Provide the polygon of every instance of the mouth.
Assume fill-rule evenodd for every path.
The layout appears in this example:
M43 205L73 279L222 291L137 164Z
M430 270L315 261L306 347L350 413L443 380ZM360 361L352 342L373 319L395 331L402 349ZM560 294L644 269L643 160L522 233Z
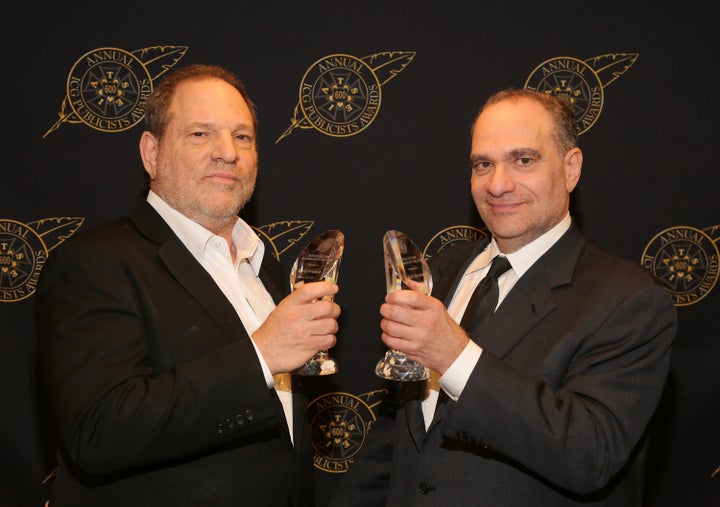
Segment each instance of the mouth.
M515 211L522 203L506 202L490 202L488 204L493 211L494 212L500 214Z
M231 173L214 173L205 177L205 179L214 182L225 184L233 184L238 181L238 177Z

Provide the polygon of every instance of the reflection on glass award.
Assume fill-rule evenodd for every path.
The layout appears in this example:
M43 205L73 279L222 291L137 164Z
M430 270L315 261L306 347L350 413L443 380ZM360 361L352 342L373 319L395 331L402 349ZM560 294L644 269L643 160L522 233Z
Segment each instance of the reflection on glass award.
M292 267L290 275L290 285L293 291L300 282L329 281L335 283L337 280L340 263L344 249L344 234L338 230L329 230L316 237L300 252ZM298 375L312 376L319 375L327 375L337 373L338 369L336 361L328 355L328 351L320 350L308 362L293 372Z
M386 271L386 284L388 293L401 289L409 289L407 281L412 280L421 284L418 289L429 295L432 288L432 281L430 271L426 261L422 253L409 237L400 231L390 230L385 233L383 243ZM376 375L385 379L399 381L414 381L425 380L429 378L429 369L410 359L404 353L390 348L377 364L375 370Z

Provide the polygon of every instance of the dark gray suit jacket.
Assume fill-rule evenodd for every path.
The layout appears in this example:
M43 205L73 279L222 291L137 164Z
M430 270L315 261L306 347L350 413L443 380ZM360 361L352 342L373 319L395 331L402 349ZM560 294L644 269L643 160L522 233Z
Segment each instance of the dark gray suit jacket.
M54 507L73 506L278 506L313 505L311 447L308 428L304 418L305 400L295 395L294 448L276 391L267 388L259 360L237 313L211 278L152 207L144 202L130 218L79 233L54 250L42 272L36 296L39 363L48 401L58 429L60 449L50 505ZM288 291L279 263L266 254L259 276L276 302Z
M639 266L605 253L588 243L575 225L521 277L483 329L469 329L468 333L484 350L459 400L440 409L426 434L418 400L422 385L401 385L406 400L393 419L382 417L370 431L359 457L337 489L331 505L339 507L366 506L567 506L576 505L641 506L644 463L643 447L646 427L660 399L668 373L670 347L676 331L676 312L671 299ZM430 260L434 283L433 295L448 304L469 262L486 247L488 240L448 248Z

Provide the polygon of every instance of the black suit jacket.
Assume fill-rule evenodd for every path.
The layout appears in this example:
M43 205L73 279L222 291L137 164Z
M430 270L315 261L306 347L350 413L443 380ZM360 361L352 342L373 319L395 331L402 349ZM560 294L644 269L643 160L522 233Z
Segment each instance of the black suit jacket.
M54 250L42 272L36 295L39 360L45 391L59 432L60 450L50 503L52 507L75 506L278 506L313 505L311 447L305 416L305 400L294 395L294 447L276 391L267 388L259 360L237 313L211 278L152 207L144 202L131 217L77 234ZM279 263L266 254L259 276L276 302L288 292Z
M339 507L363 506L567 506L576 505L641 506L646 427L658 403L668 374L670 346L676 332L676 313L671 299L639 266L610 255L588 243L575 225L521 277L483 329L468 329L469 334L484 350L459 400L436 411L436 417L426 434L420 408L421 385L401 385L407 399L393 420L383 417L370 431L358 459L338 487L331 505ZM431 259L435 296L448 304L468 264L486 246L489 240L450 247Z

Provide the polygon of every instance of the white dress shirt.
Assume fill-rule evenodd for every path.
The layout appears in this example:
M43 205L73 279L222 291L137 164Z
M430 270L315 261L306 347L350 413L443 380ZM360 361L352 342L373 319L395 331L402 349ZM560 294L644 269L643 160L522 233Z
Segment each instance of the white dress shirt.
M461 354L442 376L435 372L431 372L431 378L427 385L427 390L422 406L426 429L428 428L433 418L440 388L444 390L450 399L457 401L482 353L482 348L471 339ZM557 225L547 232L519 250L506 255L512 267L498 278L499 295L497 308L518 280L571 226L571 219L569 212ZM469 265L448 307L448 313L456 322L460 323L470 298L479 282L484 278L494 257L501 254L494 238L490 243Z
M230 249L225 239L215 234L171 207L150 189L147 200L168 224L194 257L211 276L223 293L232 304L250 337L265 320L270 312L275 308L275 304L259 278L258 274L264 254L264 245L249 225L238 217L232 231L232 239L236 252L236 257L233 262ZM250 338L263 370L268 388L275 388L282 403L291 438L293 434L292 413L292 395L286 374L273 377L262 355Z

